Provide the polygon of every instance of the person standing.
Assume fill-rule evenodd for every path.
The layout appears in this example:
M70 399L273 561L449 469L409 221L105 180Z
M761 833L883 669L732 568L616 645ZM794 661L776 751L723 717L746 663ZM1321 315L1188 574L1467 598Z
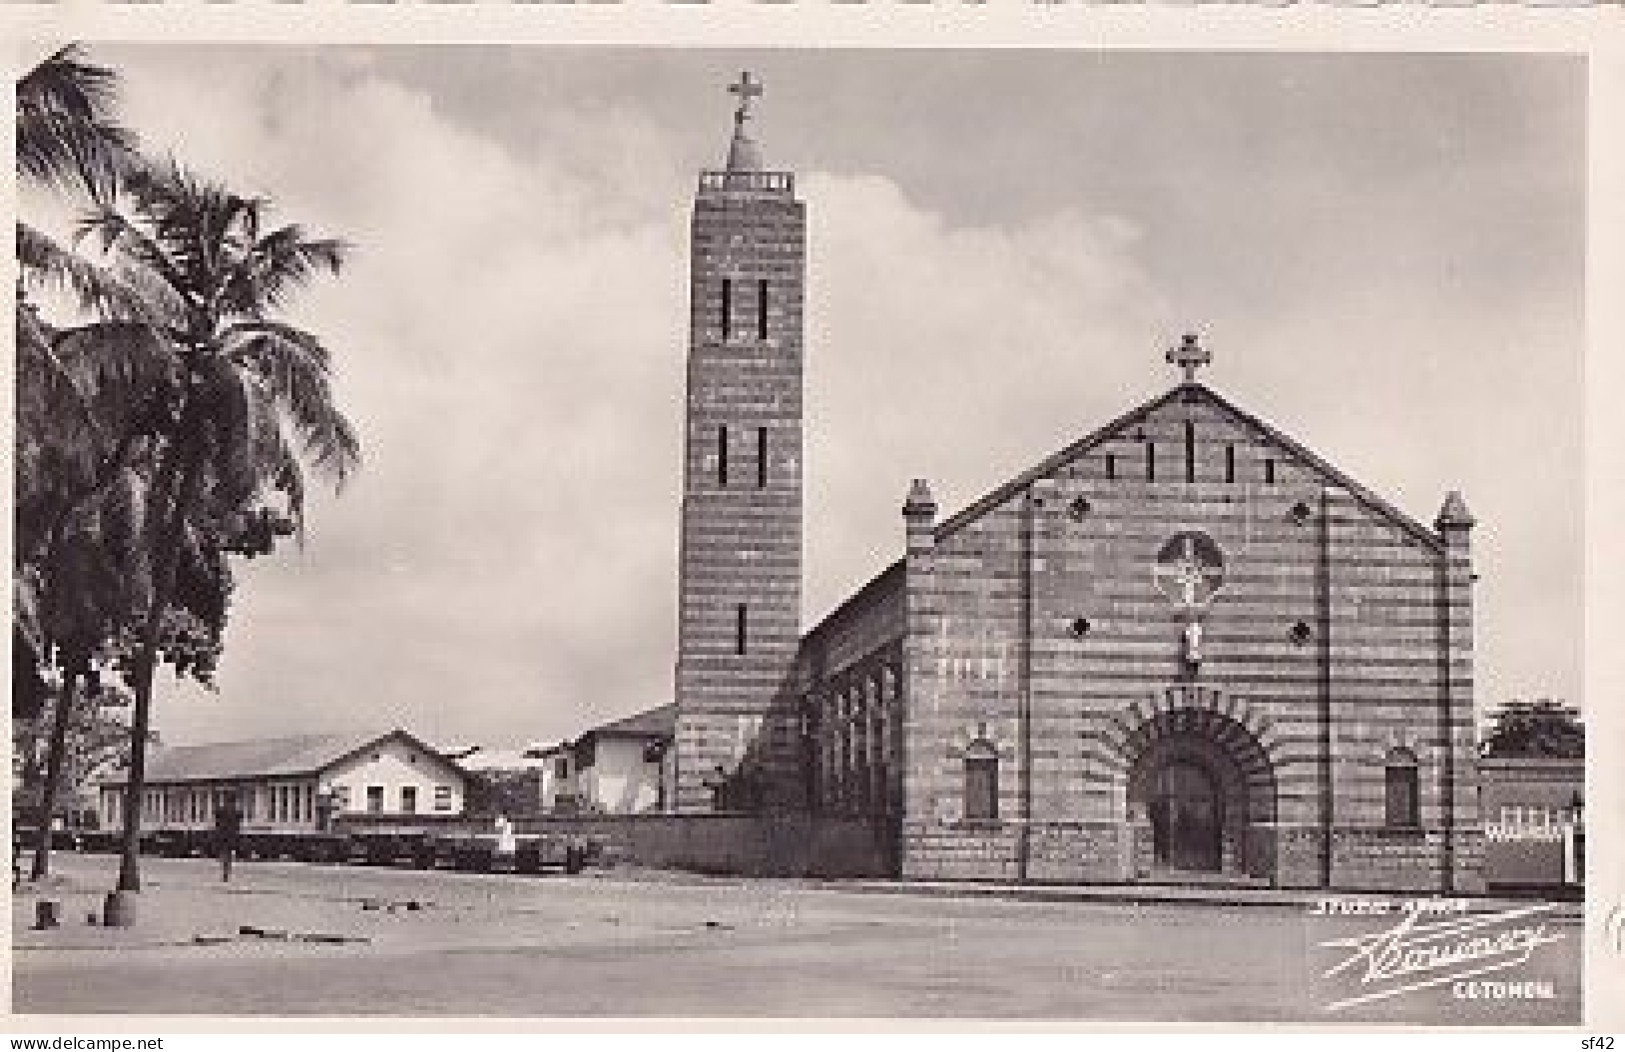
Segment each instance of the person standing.
M515 870L517 841L512 820L504 813L499 813L495 820L496 841L494 849L493 870Z
M215 816L215 847L221 866L221 882L229 882L234 857L237 851L241 829L242 815L234 793L223 798Z

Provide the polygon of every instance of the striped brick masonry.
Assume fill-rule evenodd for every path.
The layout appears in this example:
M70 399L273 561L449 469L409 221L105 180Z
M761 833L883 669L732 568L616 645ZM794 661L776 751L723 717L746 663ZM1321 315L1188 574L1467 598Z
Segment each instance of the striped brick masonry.
M789 173L762 170L760 151L747 132L750 102L761 89L747 74L731 89L741 98L726 169L702 173L692 219L691 305L679 589L679 650L676 670L678 807L684 811L743 810L794 804L800 787L791 673L799 640L802 543L802 332L805 214Z

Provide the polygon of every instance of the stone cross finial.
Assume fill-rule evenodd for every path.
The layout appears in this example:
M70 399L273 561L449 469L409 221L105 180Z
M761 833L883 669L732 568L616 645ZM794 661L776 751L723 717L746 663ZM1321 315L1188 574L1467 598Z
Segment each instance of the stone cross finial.
M742 122L750 117L749 111L751 100L764 94L761 82L753 80L749 71L742 71L738 82L729 85L727 91L738 96L740 101L735 115L738 122Z
M1195 374L1197 369L1211 362L1212 358L1211 352L1200 345L1197 334L1185 334L1182 339L1180 346L1167 352L1166 359L1169 363L1179 366L1184 372L1184 383L1190 384L1195 382Z

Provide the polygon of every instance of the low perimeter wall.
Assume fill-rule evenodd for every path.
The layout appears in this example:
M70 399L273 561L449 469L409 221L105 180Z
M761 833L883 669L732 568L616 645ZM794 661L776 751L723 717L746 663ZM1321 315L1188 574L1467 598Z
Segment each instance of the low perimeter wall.
M884 832L867 821L794 814L656 814L624 815L556 815L517 821L516 832L591 836L603 840L608 858L646 867L751 876L876 877L895 874Z

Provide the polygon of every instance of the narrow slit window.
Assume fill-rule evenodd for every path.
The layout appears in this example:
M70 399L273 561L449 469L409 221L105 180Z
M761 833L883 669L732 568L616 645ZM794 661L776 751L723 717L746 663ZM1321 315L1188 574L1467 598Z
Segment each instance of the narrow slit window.
M1195 483L1195 426L1193 421L1186 421L1184 429L1186 482Z
M1225 481L1232 484L1235 480L1235 450L1233 445L1227 443L1226 448L1225 473Z
M732 287L731 279L725 278L722 281L720 311L720 325L722 338L725 341L731 337L731 309Z
M726 425L718 426L717 439L717 477L719 486L726 486L728 482L728 430Z
M1115 480L1117 476L1116 471L1116 466L1115 455L1108 453L1105 458L1105 464L1106 476L1108 480Z
M757 482L759 488L766 488L768 480L768 432L766 427L757 427Z
M757 287L758 299L757 309L758 330L757 334L759 339L765 341L768 337L768 280L759 278Z
M1156 447L1154 442L1147 442L1145 447L1146 451L1146 481L1155 481L1156 477Z
M1272 485L1275 481L1275 462L1272 457L1265 460L1265 482Z
M746 604L739 604L736 608L735 643L736 654L743 655L747 652L747 639L748 617Z

